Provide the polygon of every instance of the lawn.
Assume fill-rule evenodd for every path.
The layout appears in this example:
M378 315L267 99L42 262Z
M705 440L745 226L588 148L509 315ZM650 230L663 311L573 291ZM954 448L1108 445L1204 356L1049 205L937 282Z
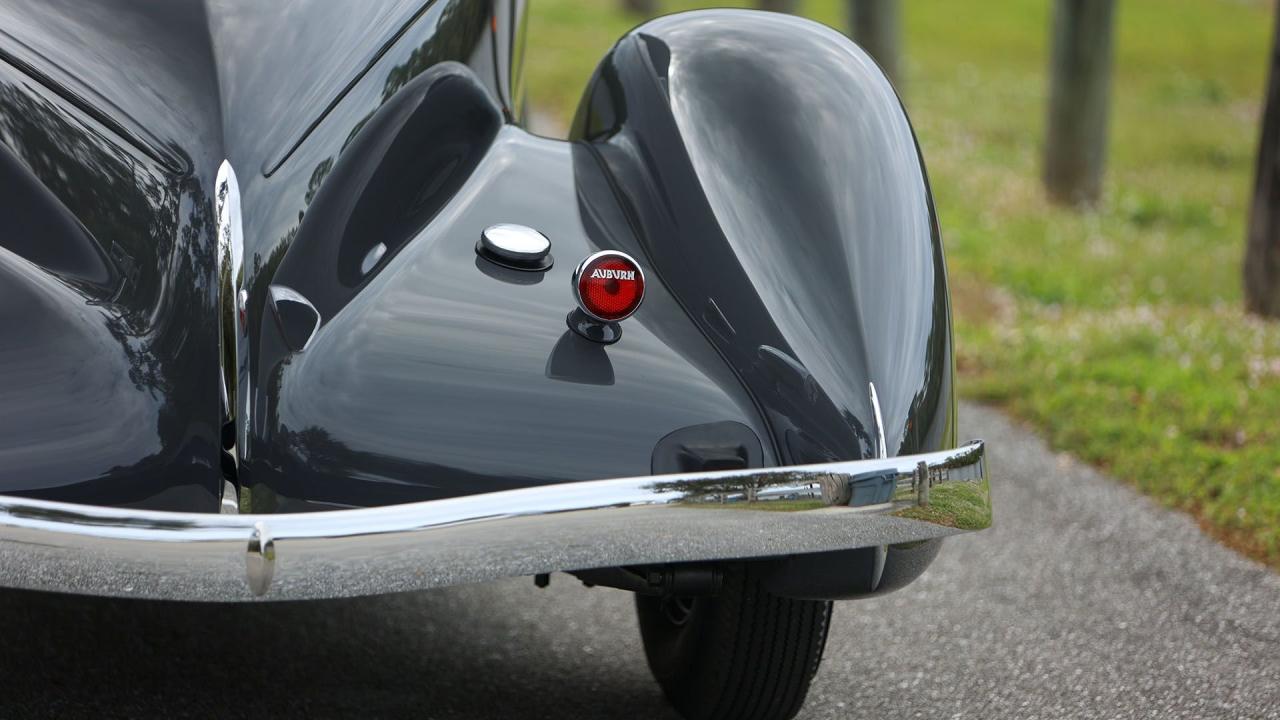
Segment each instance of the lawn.
M1097 464L1167 505L1193 513L1208 531L1237 548L1280 569L1280 327L1242 314L1240 264L1269 42L1271 3L1260 0L1121 0L1118 5L1111 139L1105 196L1099 208L1084 213L1047 204L1038 177L1046 98L1050 1L1014 0L959 4L942 0L904 0L905 96L930 171L951 270L962 394L1003 407L1037 427L1054 446ZM619 35L641 20L618 12L615 0L533 0L527 75L531 103L552 120L565 124L596 61ZM843 29L842 1L812 0L801 5L804 14ZM666 13L709 4L682 1L663 3Z
M992 525L992 511L989 495L989 483L984 479L981 483L969 482L948 482L932 488L928 505L915 505L893 512L896 516L922 520L950 527L968 530L982 530Z

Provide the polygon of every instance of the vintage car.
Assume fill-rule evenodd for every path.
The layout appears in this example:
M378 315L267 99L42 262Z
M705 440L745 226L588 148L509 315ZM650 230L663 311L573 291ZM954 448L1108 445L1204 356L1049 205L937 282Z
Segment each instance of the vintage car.
M219 0L2 0L0 21L0 587L199 602L286 600L381 594L566 570L586 584L633 590L648 662L671 703L688 718L788 718L797 712L821 658L833 601L882 594L912 582L934 559L943 537L990 524L983 443L958 444L949 297L941 241L924 166L903 106L875 62L839 32L796 17L749 11L701 11L655 19L624 35L602 60L585 90L567 142L524 130L525 0L389 0L374 2Z

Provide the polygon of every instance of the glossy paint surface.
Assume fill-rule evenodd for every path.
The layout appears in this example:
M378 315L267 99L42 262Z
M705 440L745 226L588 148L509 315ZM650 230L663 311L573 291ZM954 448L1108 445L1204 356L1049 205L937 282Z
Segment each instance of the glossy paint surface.
M599 216L599 232L629 252L640 252L753 394L766 418L782 461L800 463L874 456L875 422L867 389L872 382L879 394L890 455L951 447L955 440L950 324L945 268L925 173L909 123L889 83L867 55L835 31L794 17L711 10L658 19L627 35L602 62L579 111L573 134L582 212ZM621 194L626 211L616 218L596 211L596 204Z
M90 4L61 0L4 0L0 5L0 198L0 407L0 493L109 505L216 511L223 486L219 440L221 422L215 179L224 158L237 167L244 201L244 254L249 321L257 326L271 275L262 268L290 235L323 175L321 154L335 154L369 114L416 76L443 60L488 64L481 81L491 90L495 83L487 1L413 0L393 3L334 3L316 0L276 5L234 0L109 0ZM301 160L268 180L264 172L296 155ZM241 373L242 392L252 388L251 373Z
M667 433L685 426L732 419L759 428L749 396L666 291L654 287L616 345L605 347L580 338L566 327L565 316L574 306L570 289L573 264L563 261L542 274L510 270L478 257L473 247L484 228L506 219L537 228L551 239L555 256L581 258L597 251L575 211L575 182L568 146L510 128L499 133L466 183L441 211L324 324L306 353L280 354L277 365L263 370L261 429L255 437L248 475L254 511L304 510L355 504L385 504L624 474L648 474L655 445ZM264 324L260 360L266 362L274 328Z
M218 134L206 46L192 30L204 27L193 3L174 3L155 13L125 2L113 13L69 3L7 3L1 8L0 77L0 317L0 492L79 502L190 510L211 509L221 482L217 456L218 366L213 308L213 241L210 195L218 148L206 144ZM167 23L171 32L143 40L157 30L153 23ZM187 103L188 113L156 101L162 94L169 103Z
M0 173L20 191L0 199L0 210L38 230L0 237L5 304L0 310L0 394L25 414L0 417L0 493L101 504L215 511L220 490L219 313L227 307L218 283L214 177L225 159L238 179L244 313L239 356L234 477L254 512L300 511L420 501L560 482L650 474L662 439L680 432L708 463L724 454L695 428L738 426L761 441L747 462L768 466L874 457L877 431L867 388L877 386L891 455L936 450L954 444L949 311L940 245L922 164L897 98L868 58L835 32L798 20L736 12L695 13L654 21L627 36L603 61L578 117L573 144L536 138L510 124L519 104L517 44L524 4L475 0L371 4L306 2L267 7L245 0L179 0L156 12L140 0L110 0L116 14L99 22L73 3L0 2ZM613 346L590 342L567 329L572 269L600 249L629 252L646 271L646 299ZM556 262L545 272L515 272L475 254L481 231L497 223L526 224L549 237ZM87 28L78 46L56 31L64 25ZM271 298L296 298L288 312L315 312L289 318Z

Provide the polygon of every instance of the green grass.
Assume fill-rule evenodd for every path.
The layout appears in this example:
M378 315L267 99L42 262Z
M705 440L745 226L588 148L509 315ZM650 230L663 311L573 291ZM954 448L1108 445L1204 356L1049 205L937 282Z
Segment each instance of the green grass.
M1280 398L1280 325L1246 318L1241 311L1240 265L1271 24L1271 3L1260 0L1123 0L1118 6L1110 151L1105 196L1096 211L1080 212L1047 204L1039 179L1046 98L1050 1L1006 0L958 5L947 0L904 0L905 99L929 167L952 273L961 392L1004 407L1040 428L1052 444L1101 466L1166 504L1192 513L1216 536L1275 567L1280 567ZM614 0L534 0L527 81L533 105L563 123L570 117L594 64L615 39L641 19L621 15ZM844 29L841 0L811 0L801 6L804 14ZM712 4L671 0L662 7L668 12Z
M982 483L966 482L952 482L939 485L930 490L929 506L918 505L905 508L892 513L896 516L915 519L965 530L980 530L990 527L992 520L992 510L989 493L989 485L985 479Z

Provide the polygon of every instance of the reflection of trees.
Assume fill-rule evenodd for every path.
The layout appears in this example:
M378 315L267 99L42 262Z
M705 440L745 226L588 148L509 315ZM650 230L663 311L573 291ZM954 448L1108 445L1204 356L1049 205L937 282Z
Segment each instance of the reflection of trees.
M466 0L441 0L437 4L441 6L433 28L427 30L425 39L411 51L406 61L391 68L384 80L380 106L421 73L440 62L451 61L465 62L473 52L487 27L488 11L485 4ZM312 170L298 215L298 222L287 230L264 257L259 252L253 255L253 278L249 283L253 297L262 298L270 281L298 234L306 208L313 202L338 159L334 156L324 159ZM376 107L352 125L342 145L339 154L346 149L377 111ZM427 15L435 12L434 7Z
M334 158L327 158L319 163L313 171L308 182L307 190L304 196L304 203L307 207L312 203L324 181L333 168L334 162Z
M487 11L482 3L466 0L453 0L444 4L434 30L428 38L411 51L410 56L404 63L394 66L385 78L382 93L382 103L386 102L413 79L432 66L445 61L465 62L476 47L478 37L486 31ZM352 126L342 146L344 151L370 120L376 110L367 114Z
M121 221L129 216L145 217L150 208L146 196L133 193L118 197L114 188L134 183L133 158L122 150L104 142L102 137L91 134L63 108L17 84L11 84L0 78L0 138L27 167L90 232L90 236L106 256L119 259L132 255L127 245L118 245L117 240L131 230ZM107 292L70 282L99 302L108 299L118 287L109 288ZM116 277L116 285L124 279Z
M298 239L305 215L346 150L382 106L411 81L436 64L446 61L466 62L474 52L483 33L487 32L488 10L486 4L465 0L437 0L410 32L423 38L402 63L392 67L383 80L380 102L349 127L338 151L314 165L303 190L300 182L287 187L278 202L297 203L297 220L276 239L246 258L246 287L255 306L262 309L268 290L290 249ZM271 470L272 483L282 485L282 495L297 497L351 497L351 478L332 476L334 487L325 486L326 478L344 468L359 468L361 473L381 474L387 477L419 477L424 466L379 455L353 452L328 435L323 428L312 427L294 431L279 425L277 406L289 354L262 340L266 312L251 313L250 337L258 338L251 360L253 378L265 397L265 426L277 429L271 441L275 448L263 452L288 467ZM291 472L319 483L305 489L292 489ZM379 487L368 501L377 505L376 498L394 491ZM396 492L413 493L411 486ZM324 140L311 140L322 148ZM458 476L457 471L445 470L451 476ZM336 115L326 122L338 123ZM422 499L416 496L397 500Z
M192 296L208 288L205 272L214 255L209 242L208 204L197 184L189 183L196 194L188 218L179 235L179 203L183 188L147 158L79 122L62 107L17 85L1 84L0 89L0 130L7 144L41 182L74 214L117 265L134 266L136 271L119 278L109 297L94 298L103 304L108 327L130 362L130 379L138 389L163 394L171 387L162 361L165 336L176 305L190 306ZM155 318L160 326L148 326ZM177 325L185 331L185 319Z
M384 83L382 98L384 103L415 77L437 63L449 60L465 62L473 51L481 34L485 31L488 9L485 3L478 3L471 0L449 0L442 9L433 34L412 51L406 62L396 66L390 71Z
M873 436L856 416L847 408L847 407L843 407L838 411L848 428L857 439L861 446L867 448L867 452L865 457L875 457L878 450L878 439Z
M169 480L160 471L207 451L216 474L216 436L198 427L216 428L218 322L201 322L216 317L217 247L212 197L201 177L214 175L209 168L199 168L181 147L141 148L113 135L5 66L0 64L0 139L85 228L118 272L110 288L96 288L69 278L62 279L99 307L102 321L129 364L129 379L136 389L158 401L161 451L129 468L115 468L109 476L129 475L131 482L117 484L138 495L130 501L156 494ZM428 67L445 60L467 61L487 27L486 5L462 0L440 0L427 9L425 39L383 81L383 102ZM296 223L264 252L254 252L246 284L254 298L264 298L267 285L299 231ZM313 171L302 199L304 207L313 201L337 157L321 161ZM363 125L361 121L349 132L352 138ZM207 449L200 445L209 433ZM170 165L195 171L169 169Z
M510 475L493 476L411 459L402 456L355 449L333 436L327 429L313 425L294 430L282 424L276 431L277 451L273 458L273 471L268 482L255 485L252 490L255 512L271 509L270 502L277 496L322 502L368 506L404 503L526 487L547 481ZM258 498L263 498L263 505L258 505Z
M781 471L777 472L755 472L746 474L704 478L658 481L651 486L655 493L678 493L681 497L680 502L695 503L756 502L763 490L795 490L787 495L810 496L820 493L823 498L837 499L843 485L842 477L826 473L816 473L804 471Z
M336 440L324 429L317 426L310 426L298 431L283 430L281 437L287 451L308 465L322 467L338 467L346 463L352 452L346 445Z
M214 398L214 351L218 344L213 324L199 321L217 316L210 286L215 261L214 224L211 201L194 178L165 182L155 175L139 188L153 200L145 231L135 231L134 237L148 240L157 246L153 253L168 251L167 264L163 255L152 257L159 262L149 270L156 282L163 283L163 295L155 298L154 322L144 326L138 314L149 308L133 307L134 323L123 322L124 315L109 315L108 329L120 344L131 366L130 376L136 387L161 400L158 427L163 456L180 450L192 432L191 425L208 415L208 426L214 427L214 407L205 401ZM179 206L187 206L186 218L179 217ZM218 444L211 437L210 450ZM123 187L122 196L133 188ZM148 257L142 249L137 256Z
M131 482L118 484L145 498L162 490L171 480L160 475L166 462L189 464L181 453L202 453L192 425L214 409L207 401L215 398L216 324L198 321L215 316L212 293L216 249L211 200L193 175L175 176L140 150L84 121L64 104L32 90L32 86L7 82L0 74L0 135L8 147L77 220L116 266L114 286L102 291L67 282L100 309L101 320L128 363L130 380L137 391L147 393L158 401L160 452L127 468L117 468L107 475L129 475ZM169 147L167 153L179 155L186 168L193 164L178 148ZM114 490L108 497L120 497L121 490Z

